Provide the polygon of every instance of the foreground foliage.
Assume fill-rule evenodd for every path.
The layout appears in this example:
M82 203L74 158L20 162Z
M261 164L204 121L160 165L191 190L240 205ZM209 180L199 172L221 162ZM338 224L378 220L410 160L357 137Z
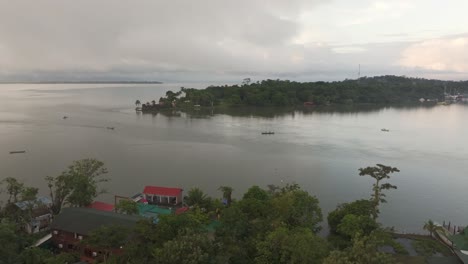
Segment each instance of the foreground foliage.
M109 180L101 177L108 172L104 165L104 163L95 159L84 159L82 160L74 161L61 175L54 177L48 176L46 178L53 204L52 207L54 214L58 214L61 210L62 206L66 203L71 206L82 207L89 205L99 195L106 191L99 188L98 184Z
M116 226L104 226L91 232L81 243L104 251L104 263L234 263L279 264L288 263L393 263L394 259L391 255L379 252L379 247L389 244L389 236L377 222L378 206L383 200L382 190L396 187L387 183L381 184L381 180L389 178L388 174L399 169L381 165L376 166L360 169L360 175L369 175L376 180L371 192L371 198L358 200L338 205L336 209L328 214L327 220L330 228L330 234L327 239L318 235L323 217L318 199L296 184L287 184L283 186L269 185L267 190L255 185L250 188L237 200L234 195L234 189L228 186L220 186L221 199L209 197L199 188L191 188L185 198L191 209L184 214L160 216L156 225L151 219L142 219L132 230ZM48 177L49 185L54 204L53 208L57 213L66 202L71 206L87 206L100 192L98 184L105 181L101 176L107 172L102 162L90 159L74 162L67 171L56 177ZM55 256L49 251L37 248L28 248L34 240L21 231L21 216L11 217L11 206L6 206L2 211L2 220L0 224L0 242L4 246L0 250L0 263L31 263L46 264L72 262L76 260L76 256L65 254ZM5 183L9 192L9 203L23 197L33 196L36 190L26 187L14 179L8 179ZM117 212L125 214L136 214L137 208L133 201L122 200L116 207ZM429 245L419 245L421 252L429 252ZM115 249L121 249L123 255L114 254Z

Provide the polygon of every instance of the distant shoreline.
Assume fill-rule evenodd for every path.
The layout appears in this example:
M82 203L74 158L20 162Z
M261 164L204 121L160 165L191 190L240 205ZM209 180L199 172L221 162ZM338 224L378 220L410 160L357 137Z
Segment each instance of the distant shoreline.
M30 81L32 82L24 81L12 81L10 82L0 82L0 84L163 84L163 82L155 81Z

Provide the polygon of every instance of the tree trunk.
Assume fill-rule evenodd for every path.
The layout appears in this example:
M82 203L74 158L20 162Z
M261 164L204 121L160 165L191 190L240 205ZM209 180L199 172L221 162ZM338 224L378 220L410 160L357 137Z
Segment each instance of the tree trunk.
M374 206L373 219L376 220L378 216L377 211L378 213L379 199L380 201L379 186L379 180L377 180L375 185L374 196Z

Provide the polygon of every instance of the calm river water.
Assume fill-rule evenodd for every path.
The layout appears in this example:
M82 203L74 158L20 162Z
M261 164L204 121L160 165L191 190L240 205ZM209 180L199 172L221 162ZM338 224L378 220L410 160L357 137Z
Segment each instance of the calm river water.
M468 111L468 106L458 105L428 107L331 110L305 112L299 111L275 111L267 109L226 113L208 113L165 115L135 114L134 103L137 98L146 101L156 100L168 90L177 90L181 86L202 88L206 85L163 84L159 85L34 84L1 84L0 92L0 178L11 176L21 179L28 185L41 187L41 194L47 194L44 176L57 175L74 160L91 157L105 161L111 180L106 186L109 193L99 198L110 203L114 194L131 195L142 190L145 185L179 186L185 189L196 186L213 196L221 196L217 188L221 185L231 185L239 197L250 185L283 184L294 181L319 198L324 215L338 204L370 196L372 180L358 176L358 168L380 163L397 167L402 171L393 175L391 181L399 188L388 192L388 203L382 207L381 222L405 232L422 232L421 227L426 220L447 221L462 225L468 224ZM260 131L275 131L276 135L262 136ZM27 150L25 154L8 154L13 150ZM380 128L388 128L391 132L382 132ZM105 127L116 127L112 131Z

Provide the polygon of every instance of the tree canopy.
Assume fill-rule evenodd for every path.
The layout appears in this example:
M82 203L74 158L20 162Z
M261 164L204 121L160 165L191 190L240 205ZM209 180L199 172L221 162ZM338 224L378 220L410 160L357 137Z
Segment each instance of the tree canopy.
M104 166L104 162L94 159L81 159L83 160L74 161L68 168L68 169L58 176L54 177L47 176L46 178L53 203L52 209L55 214L59 213L62 207L65 202L72 206L83 207L91 204L95 197L96 197L106 191L99 188L98 183L107 182L108 178L102 178L103 175L107 173L107 169Z
M131 200L125 199L121 200L120 200L116 206L116 212L126 214L132 215L134 214L138 214L138 212L139 212L137 203Z
M298 82L286 80L266 80L255 82L245 82L241 85L210 86L202 90L190 88L182 88L177 92L168 91L165 97L158 99L162 107L172 107L174 102L177 106L195 105L208 106L218 105L235 106L254 106L258 107L269 106L292 106L301 105L307 102L317 105L334 104L388 104L415 103L421 98L436 100L444 100L444 89L467 92L468 82L443 81L387 75L375 77L363 77L357 80L349 80L329 82Z

